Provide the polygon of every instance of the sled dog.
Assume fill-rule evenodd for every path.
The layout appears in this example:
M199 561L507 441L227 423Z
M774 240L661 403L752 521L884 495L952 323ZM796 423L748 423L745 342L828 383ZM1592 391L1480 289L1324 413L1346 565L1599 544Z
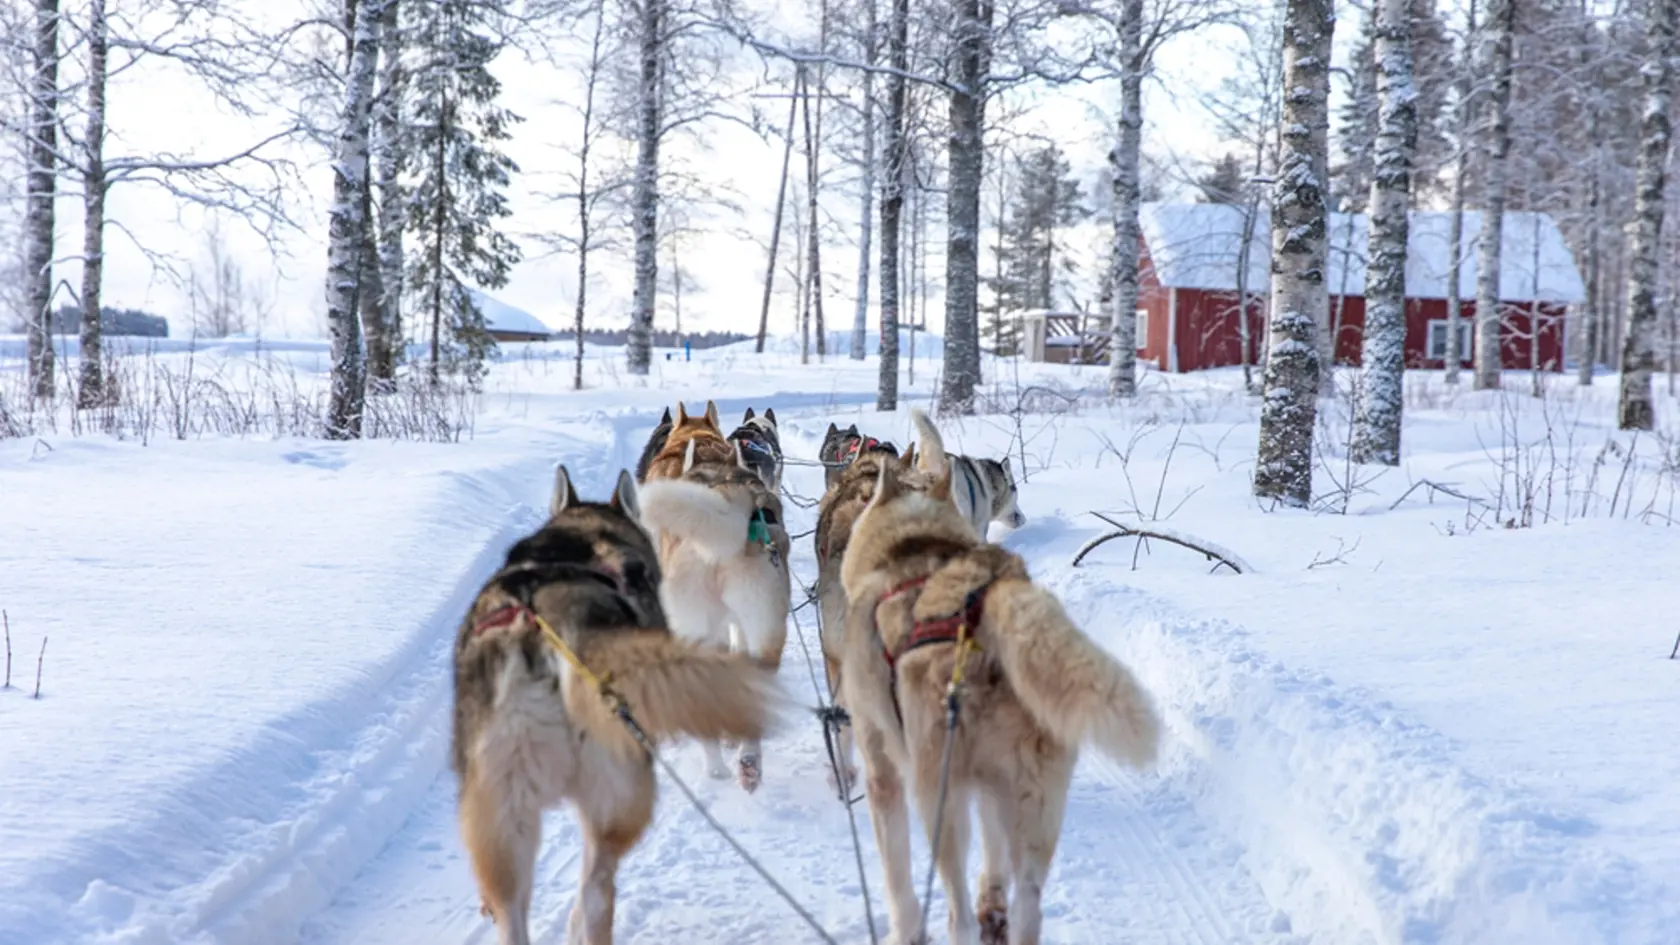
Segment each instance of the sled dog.
M825 489L832 487L848 464L866 448L883 447L896 456L897 449L892 443L865 436L859 432L855 423L842 430L831 422L819 450L819 460L825 469Z
M747 465L774 493L780 494L783 465L783 455L780 444L778 430L773 408L766 409L763 415L757 415L750 406L746 411L741 425L726 438L731 442L738 444Z
M651 434L638 461L635 474L637 483L642 483L646 481L648 469L653 460L664 446L671 432L673 421L669 407L664 410L660 421Z
M701 738L761 738L784 702L771 671L753 660L684 642L670 633L657 592L661 572L650 537L633 520L635 496L628 472L622 472L610 504L581 502L561 466L547 524L512 547L502 568L486 582L461 623L453 653L454 694L451 766L459 780L458 820L485 911L494 918L502 945L526 945L530 940L528 921L543 811L568 800L574 805L583 839L582 875L566 941L583 945L611 945L617 868L650 821L656 799L651 758L593 681L546 638L551 629L590 673L607 681L647 736L656 742L683 735Z
M674 632L687 639L743 651L769 671L778 670L784 650L792 584L787 565L791 545L783 521L781 500L747 465L739 446L726 440L716 424L716 405L708 402L706 415L691 419L681 404L667 444L650 465L649 480L640 492L640 521L656 535L663 578L658 592ZM761 744L756 737L741 740L736 775L744 790L755 791L762 779ZM717 740L704 742L711 777L730 777Z
M1012 528L1020 528L1027 520L1018 506L1018 487L1013 477L1009 457L1000 461L952 453L929 453L929 443L938 437L937 431L931 431L931 422L920 411L913 411L912 416L920 437L922 469L933 473L938 470L942 456L950 471L952 500L982 541L986 541L989 523L995 521Z
M921 922L912 882L906 788L932 836L946 728L946 692L961 661L960 713L952 739L947 802L934 854L951 910L950 941L956 945L1037 945L1041 932L1040 898L1058 841L1069 783L1081 744L1091 742L1107 755L1143 768L1156 758L1159 724L1151 699L1128 670L1077 629L1053 595L1035 585L1018 555L979 541L950 500L950 471L938 469L927 492L905 488L894 464L881 464L872 498L854 524L841 569L849 610L844 642L842 685L863 755L873 824L883 858L893 942L908 943ZM978 807L983 859L976 906L969 910L965 870L971 802ZM915 420L934 456L943 455L938 431L923 415Z

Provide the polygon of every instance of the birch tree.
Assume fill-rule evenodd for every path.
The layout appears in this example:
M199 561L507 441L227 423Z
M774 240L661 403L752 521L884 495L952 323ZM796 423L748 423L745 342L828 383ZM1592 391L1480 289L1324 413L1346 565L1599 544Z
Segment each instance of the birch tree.
M1624 430L1651 430L1654 426L1652 376L1656 368L1656 335L1659 327L1656 294L1658 288L1660 240L1664 219L1665 172L1671 140L1672 62L1675 51L1676 21L1680 0L1651 0L1646 12L1649 52L1642 74L1644 109L1640 124L1640 148L1637 161L1635 215L1630 227L1628 298L1617 425Z
M900 262L900 240L904 201L905 172L908 165L909 142L906 134L909 0L892 0L889 48L888 100L885 127L882 195L881 203L879 375L877 409L883 411L897 410L898 382L898 333L902 286Z
M1408 0L1382 0L1375 12L1374 65L1377 71L1378 122L1370 192L1369 257L1366 273L1361 389L1351 451L1354 462L1399 465L1405 360L1405 278L1408 255L1410 185L1417 134L1416 96L1412 81L1411 22Z
M399 0L386 0L381 23L378 89L373 107L373 159L378 213L367 222L373 231L379 292L376 297L378 336L368 338L368 375L379 388L388 388L393 382L405 339L402 315L402 301L404 286L404 234L406 212L401 177L405 169L402 116L402 97L405 89Z
M327 316L331 348L331 382L325 434L329 439L360 438L365 400L365 362L356 297L361 275L367 189L369 185L369 144L371 112L384 4L391 0L347 0L355 22L351 35L351 57L344 87L344 102L333 168L333 198L330 211L326 284Z
M1501 306L1502 238L1507 186L1506 165L1511 143L1509 105L1511 97L1515 22L1515 0L1491 0L1480 73L1491 83L1484 101L1485 114L1481 161L1483 174L1482 224L1477 240L1476 340L1474 354L1476 389L1498 389L1501 385Z
M854 319L849 354L851 360L860 361L865 359L873 229L873 203L876 180L874 74L878 44L877 0L864 0L866 20L862 46L863 59L866 67L862 77L862 134L861 159L863 170L860 201L859 252L857 267Z
M1124 0L1119 27L1120 105L1116 121L1115 145L1110 153L1113 224L1113 242L1110 265L1112 291L1110 359L1107 391L1112 398L1132 398L1136 391L1136 312L1140 289L1140 246L1141 242L1139 165L1142 133L1142 85L1147 65L1143 33L1143 0Z
M991 69L993 0L953 0L952 86L949 95L949 121L945 333L938 409L941 414L971 414L974 391L980 379L978 315L980 201L984 167L984 113Z
M1327 165L1327 100L1334 17L1333 0L1288 0L1285 9L1283 71L1285 89L1279 174L1273 190L1269 357L1263 375L1263 397L1254 485L1254 495L1304 509L1311 500L1312 446L1321 369L1316 334L1328 306L1324 275L1326 263L1326 218L1324 169Z
M1464 49L1457 63L1455 116L1456 148L1451 196L1446 331L1444 358L1444 382L1450 385L1458 385L1460 372L1460 339L1463 328L1461 321L1461 279L1463 259L1463 229L1467 181L1471 148L1471 129L1476 113L1473 96L1473 49L1476 33L1477 0L1470 0L1467 15Z
M631 375L647 375L651 368L651 335L656 303L658 272L659 153L662 135L663 115L662 75L667 43L665 20L666 0L640 0L636 24L639 64L635 129L636 157L631 210L634 251L634 286L630 328L627 346L627 368Z
M31 69L29 135L27 151L27 220L25 230L25 273L28 285L26 318L28 377L33 395L46 400L54 393L54 352L51 341L54 240L59 108L59 36L60 14L57 0L35 0Z
M108 401L103 372L101 309L104 254L103 242L107 185L104 160L107 66L109 36L105 0L88 0L86 97L87 111L83 145L84 237L81 298L82 312L79 335L78 408L93 408Z

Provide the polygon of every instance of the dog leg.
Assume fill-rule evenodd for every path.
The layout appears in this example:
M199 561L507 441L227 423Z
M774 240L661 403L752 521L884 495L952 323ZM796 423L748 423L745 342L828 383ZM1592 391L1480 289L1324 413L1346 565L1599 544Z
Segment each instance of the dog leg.
M1042 923L1041 901L1043 888L1059 841L1068 785L1071 779L1071 763L1055 771L1042 772L1046 781L1041 789L1023 792L1015 803L1011 848L1014 886L1008 921L1009 933L1008 945L1039 945Z
M837 726L834 732L834 757L828 775L828 782L837 792L842 802L851 803L851 794L858 782L858 771L853 761L853 726L848 723ZM828 659L825 654L825 668L836 708L843 708L841 697L840 668L838 662Z
M951 945L980 945L979 927L975 917L966 906L969 901L965 876L970 818L967 792L953 782L948 788L943 820L935 851L935 861L945 892L949 915L949 932ZM932 778L919 778L916 787L919 815L928 832L930 846L935 842L933 834L937 814L938 794L937 770Z
M909 813L902 779L881 744L881 733L869 730L866 726L861 733L868 798L877 846L882 856L887 905L893 945L927 945L927 938L917 936L921 915L912 880Z
M1009 843L1011 824L1005 800L982 788L978 793L978 801L983 864L979 884L976 910L982 945L1006 945L1008 930L1008 887L1010 876Z
M541 833L541 810L533 793L518 775L497 786L486 786L478 776L463 780L459 804L460 825L479 888L483 909L487 909L496 926L500 945L530 945L528 922L536 855Z
M739 649L771 671L779 669L785 646L789 603L785 573L765 561L755 561L742 570L740 580L726 580L723 596L724 605L734 617L734 626L739 634ZM743 789L750 793L756 791L762 781L762 749L759 739L742 740L738 755L738 780Z
M578 896L568 920L567 937L568 945L612 945L616 897L616 872L622 858L633 845L640 831L617 828L599 830L587 827Z

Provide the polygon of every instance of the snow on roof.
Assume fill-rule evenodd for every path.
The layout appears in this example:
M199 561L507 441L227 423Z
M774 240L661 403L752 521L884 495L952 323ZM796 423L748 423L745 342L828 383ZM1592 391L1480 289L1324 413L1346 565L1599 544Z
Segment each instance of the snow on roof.
M1144 203L1140 209L1140 222L1157 278L1167 287L1235 291L1244 208L1236 205ZM1573 303L1584 299L1584 286L1570 250L1549 214L1511 211L1504 216L1500 294L1503 300ZM1416 298L1446 298L1450 268L1450 212L1414 211L1410 215L1409 254L1406 278L1406 296ZM1365 215L1331 212L1327 223L1330 249L1326 276L1331 295L1364 295L1368 219ZM1261 204L1254 220L1248 259L1249 291L1264 292L1269 287L1270 251L1269 209ZM1475 298L1476 264L1475 241L1483 220L1480 211L1465 211L1462 241L1463 262L1460 268L1460 298Z
M468 288L469 292L483 315L487 329L495 331L548 335L553 333L553 329L528 312L496 299L479 290Z

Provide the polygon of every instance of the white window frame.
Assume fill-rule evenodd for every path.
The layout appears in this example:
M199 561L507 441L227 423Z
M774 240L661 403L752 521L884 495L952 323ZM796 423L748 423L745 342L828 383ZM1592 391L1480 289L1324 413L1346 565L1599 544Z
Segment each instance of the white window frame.
M1444 361L1448 319L1429 319L1426 326L1426 336L1425 355L1427 360L1436 361ZM1460 363L1465 363L1471 360L1473 355L1473 337L1475 326L1469 319L1460 319L1459 339L1460 343Z
M1136 323L1135 346L1137 350L1145 350L1148 344L1149 312L1148 308L1138 308L1135 313Z

